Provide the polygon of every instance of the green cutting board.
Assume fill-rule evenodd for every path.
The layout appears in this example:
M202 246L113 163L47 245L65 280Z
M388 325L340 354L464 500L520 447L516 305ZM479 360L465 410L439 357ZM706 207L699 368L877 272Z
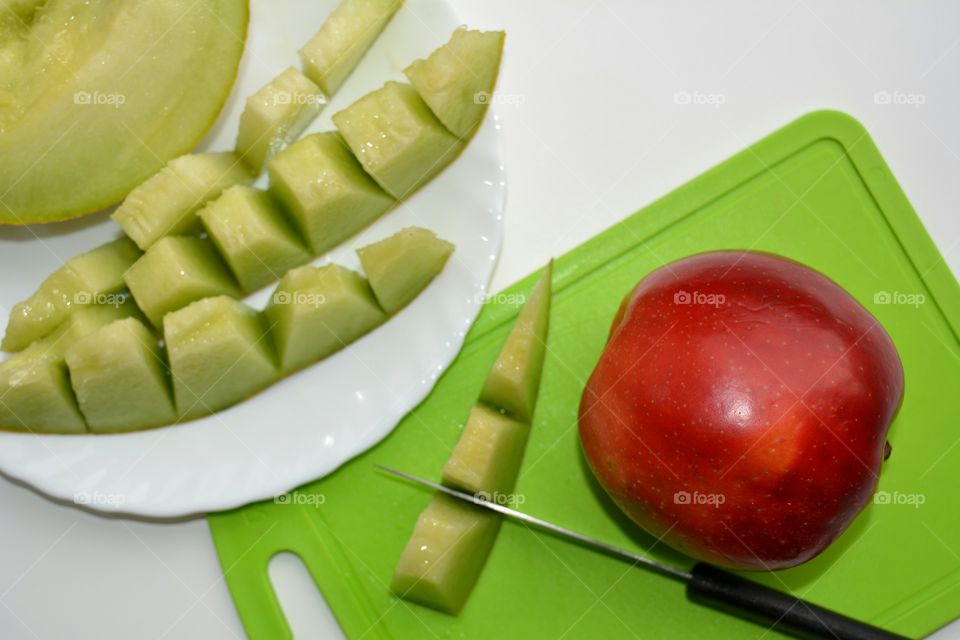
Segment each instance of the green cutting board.
M836 112L814 112L790 124L557 260L548 353L533 430L518 486L525 511L631 550L646 550L654 541L623 518L596 484L581 455L575 424L583 384L597 361L618 302L637 280L663 263L710 249L758 249L782 254L820 270L847 289L882 321L899 349L906 372L906 397L889 436L894 453L883 469L879 497L825 553L802 567L750 577L857 618L912 636L925 634L960 615L960 458L958 419L960 407L960 289L865 130L854 119ZM387 589L392 570L417 517L430 498L429 492L374 470L374 464L387 465L436 480L516 313L515 296L503 295L485 307L458 357L428 398L379 445L327 477L302 487L288 501L262 503L208 517L220 559L246 631L256 640L290 635L266 575L268 560L280 551L293 551L302 557L348 638L465 638L758 637L765 629L686 601L682 584L510 521L506 523L465 611L455 618L394 598ZM655 557L687 567L693 561L659 545L652 550ZM532 287L532 275L506 291L522 295Z

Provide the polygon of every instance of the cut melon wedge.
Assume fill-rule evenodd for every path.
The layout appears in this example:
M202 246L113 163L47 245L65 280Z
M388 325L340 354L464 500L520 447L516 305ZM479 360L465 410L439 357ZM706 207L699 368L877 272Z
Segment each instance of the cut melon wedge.
M247 0L129 0L64 0L45 2L18 1L15 17L5 2L0 23L0 181L0 223L48 222L84 214L117 202L136 185L159 170L164 162L193 148L213 122L230 92L244 45L248 13Z
M419 517L395 570L390 587L393 593L405 599L417 602L448 613L456 614L462 609L484 566L500 527L501 519L499 515L443 494L437 494Z
M76 341L65 353L65 360L69 370L71 384L90 431L97 433L113 433L137 430L172 423L176 417L164 361L156 337L136 318L128 318L113 322Z
M253 291L279 279L290 269L308 262L311 256L300 239L283 217L268 193L245 186L239 185L230 188L200 211L199 215L211 239L245 291Z
M3 350L18 351L50 333L64 322L73 308L104 301L103 297L116 293L124 288L123 274L142 254L128 238L121 238L72 258L46 279L31 297L13 306L2 345Z
M338 265L326 265L321 267L305 266L291 271L281 281L264 312L271 329L281 368L287 372L296 370L332 354L368 332L386 320L386 315L377 303L366 279L356 273Z
M439 121L413 87L400 82L387 82L383 87L366 95L333 116L333 122L364 168L387 192L397 198L403 198L428 181L455 158L464 144Z
M177 411L182 420L210 414L240 401L272 383L278 375L270 340L260 316L244 304L228 297L221 296L200 300L169 314L164 320L164 337L169 360Z
M91 305L80 308L74 309L66 321L50 334L33 344L45 345L51 357L62 357L71 346L79 340L116 320L127 318L145 319L130 296L118 297L116 304L105 304Z
M417 296L442 270L454 248L452 244L439 238L431 231L417 227L408 227L387 238L362 248L357 251L364 271L381 306L390 314L397 312Z
M525 449L530 429L529 424L518 421L492 408L479 404L474 406L464 429L450 457L443 468L443 483L473 494L484 494L487 498L505 496L513 491Z
M34 433L54 433L73 434L86 432L86 425L77 405L62 357L51 353L48 345L38 342L0 363L0 428L17 431L26 431Z
M343 0L326 20L319 31L299 52L305 73L329 96L336 92L365 54L402 3L402 0Z
M155 327L162 327L165 314L183 307L192 302L203 298L221 295L239 296L241 290L232 275L209 240L194 237L170 236L162 239L149 249L126 273L124 278L136 303Z
M239 124L239 131L236 146L236 153L255 174L259 173L269 159L298 137L320 112L327 101L322 90L308 78L294 68L288 68L247 99Z
M550 307L552 267L552 261L535 285L485 382L480 398L484 402L504 410L521 420L531 422L538 392L545 353Z
M316 254L321 254L358 232L389 209L394 202L365 172L336 131L309 135L277 155L269 164L270 189L284 206Z
M224 189L237 184L249 184L253 179L247 168L234 153L188 154L174 159L160 171L134 189L111 216L141 249L146 250L162 237L197 232L201 226L199 220L194 214L204 203L218 196Z
M443 470L443 483L500 503L513 492L529 434L529 421L537 393L549 320L552 262L536 284L530 297L518 316L498 359L487 379L481 399L489 402L488 396L493 396L499 406L513 410L515 417L480 402L474 406L461 436ZM501 518L498 514L438 493L420 517L396 567L391 588L397 595L449 613L459 612L477 580L496 537Z
M433 52L425 59L416 61L403 71L414 87L439 120L459 138L469 137L482 121L492 97L499 70L505 36L503 31L484 32L460 28L455 31L448 43Z

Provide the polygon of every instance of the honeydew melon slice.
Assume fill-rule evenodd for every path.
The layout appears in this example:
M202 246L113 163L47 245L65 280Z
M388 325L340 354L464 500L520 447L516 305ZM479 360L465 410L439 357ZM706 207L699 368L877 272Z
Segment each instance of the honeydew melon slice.
M480 574L499 531L501 520L499 515L443 494L436 494L428 506L420 515L393 575L390 587L393 594L455 615L462 609Z
M546 339L549 321L552 268L552 261L535 285L519 315L498 357L485 382L480 398L484 402L504 410L521 420L530 423L539 387L546 346Z
M347 78L397 10L402 4L402 0L343 0L326 20L319 31L299 52L304 71L328 96L333 95Z
M270 341L261 318L256 312L240 302L225 296L219 296L200 300L167 315L164 322L164 338L169 360L178 415L182 418L191 418L209 414L241 401L274 381L278 374Z
M454 248L452 244L439 238L431 231L417 227L408 227L382 240L357 250L363 269L380 304L388 313L393 314L414 299L433 279L442 270Z
M326 98L322 90L308 78L294 68L288 68L247 99L244 110L241 114L235 152L254 173L259 173L267 160L300 135L326 104Z
M324 132L305 137L278 154L268 165L271 191L284 206L316 254L321 254L358 232L389 209L395 202L365 172L337 132Z
M164 361L156 337L136 318L128 318L113 322L76 341L65 353L65 360L70 373L70 380L80 408L90 430L95 433L114 433L137 430L172 423L176 417Z
M124 278L136 303L155 327L162 328L164 315L199 299L223 294L237 297L241 292L232 275L209 240L186 236L168 236L157 242L126 272Z
M26 431L37 433L59 433L70 434L86 432L86 426L73 395L65 365L62 358L50 352L49 346L41 341L14 355L0 364L0 428L7 430Z
M281 367L284 371L293 371L332 354L368 332L383 322L387 317L377 303L366 279L355 272L333 264L319 267L306 266L290 271L281 281L264 312L271 330Z
M397 198L402 198L424 184L455 158L463 146L463 142L455 136L439 121L413 87L408 84L390 81L379 89L368 94L333 116L333 122L366 171L389 193Z
M232 86L244 44L248 13L246 0L129 0L20 0L12 7L8 1L0 11L0 182L0 223L50 222L94 211L118 201L135 186L160 169L165 161L192 149L215 119Z
M19 351L31 343L47 335L63 323L74 307L98 302L101 297L116 293L124 287L123 274L142 254L128 238L121 238L70 259L43 282L36 292L26 300L16 304L11 311L2 347L6 351Z
M277 280L290 269L308 262L311 256L298 237L285 220L268 193L246 186L238 185L228 189L198 213L211 239L245 291L252 291Z
M496 494L506 495L512 492L516 481L530 429L529 425L518 421L492 408L479 404L473 407L466 425L450 457L443 467L443 483L475 494L485 493L488 499Z
M45 344L51 357L62 357L70 347L80 339L117 320L129 317L146 320L130 296L118 297L114 304L101 304L91 305L76 309L72 312L65 322L50 334L34 344Z
M193 214L206 202L218 196L224 189L237 184L248 184L253 180L249 170L233 152L188 154L173 159L160 171L135 188L111 216L141 249L146 250L161 238L170 235L180 235L194 232L200 229L199 219Z
M455 31L448 43L433 52L425 59L416 61L403 71L414 87L439 120L460 139L471 135L483 119L493 93L499 70L505 36L503 31L485 32L460 28Z

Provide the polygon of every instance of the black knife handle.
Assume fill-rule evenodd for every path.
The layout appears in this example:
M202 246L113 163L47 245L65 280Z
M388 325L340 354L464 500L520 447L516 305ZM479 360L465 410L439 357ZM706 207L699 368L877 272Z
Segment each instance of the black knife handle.
M743 578L705 563L699 563L693 567L687 587L688 598L694 601L722 607L806 637L827 638L835 640L903 640L904 637L867 624Z

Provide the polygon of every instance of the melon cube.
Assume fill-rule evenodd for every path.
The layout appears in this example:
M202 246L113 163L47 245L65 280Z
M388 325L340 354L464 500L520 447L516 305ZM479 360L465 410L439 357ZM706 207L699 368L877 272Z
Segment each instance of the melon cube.
M170 314L164 320L164 337L170 364L176 407L180 418L191 418L213 413L240 401L272 383L278 377L274 354L261 317L252 309L240 302L225 296L201 299Z
M48 433L74 434L87 432L86 425L77 405L62 358L50 352L49 345L39 342L16 354L0 364L0 428L8 430Z
M319 255L339 244L362 229L389 209L395 203L365 172L337 132L326 132L307 136L280 153L267 165L271 184L270 188L292 217L314 252Z
M311 256L298 237L280 213L268 193L239 184L228 189L218 198L207 205L199 214L210 237L244 290L253 291L279 279L291 268L309 262Z
M331 264L320 267L306 266L292 270L283 278L264 312L272 333L282 369L292 371L328 356L367 333L385 320L386 315L377 304L366 278L341 266Z
M70 374L70 380L81 410L91 431L97 433L113 433L137 430L172 423L176 417L164 361L156 337L136 318L126 318L111 323L78 340L66 351L65 358Z
M317 33L299 52L305 74L331 96L337 91L379 35L401 4L403 0L343 0L334 10Z
M513 491L520 467L530 429L529 425L515 420L495 409L479 404L473 407L466 425L450 457L443 467L443 483L474 494L485 493L488 499L498 494L506 495Z
M552 263L550 263L532 290L485 382L480 398L484 402L506 411L525 422L531 421L538 392L545 353L549 318L551 291Z
M73 310L67 320L53 332L36 343L46 345L51 355L61 357L75 342L114 321L130 317L146 320L130 296L118 297L116 304L89 305Z
M413 87L408 84L390 81L379 89L368 94L333 116L333 122L364 168L386 191L398 199L406 196L428 181L455 158L463 146L462 141L455 136L439 121Z
M458 137L465 138L471 135L481 122L491 100L499 69L505 35L502 31L484 32L459 28L453 34L449 41L426 58L413 62L404 72L414 87L440 121Z
M393 314L414 299L433 279L443 268L454 249L452 244L439 238L431 231L417 227L408 227L387 238L357 250L363 269L380 304L389 314Z
M123 274L142 254L128 238L120 238L72 258L47 278L30 298L15 305L11 311L8 325L2 346L4 350L19 351L34 341L47 335L63 323L75 306L101 302L100 297L109 296L124 288Z
M123 276L136 303L155 327L161 328L164 315L199 299L223 294L237 297L240 293L240 289L210 240L185 236L170 236L160 240L145 253Z
M428 506L420 515L395 570L390 587L393 594L454 615L461 610L481 572L498 533L502 519L500 515L443 494L436 494Z
M248 169L233 152L189 154L173 159L159 172L135 188L111 216L143 251L163 237L190 233L199 230L200 225L195 213L205 202L218 196L225 188L237 184L249 184L253 179Z
M326 98L322 90L308 78L294 68L288 68L248 98L240 118L236 152L254 173L259 173L270 158L299 136L321 111L326 102Z

